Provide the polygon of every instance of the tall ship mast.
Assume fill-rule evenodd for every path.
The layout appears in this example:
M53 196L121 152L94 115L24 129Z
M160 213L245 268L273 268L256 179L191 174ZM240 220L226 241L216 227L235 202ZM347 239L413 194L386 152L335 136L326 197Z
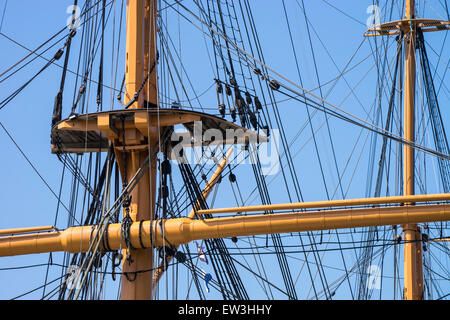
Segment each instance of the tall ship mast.
M6 138L44 184L57 208L52 223L33 224L24 219L5 218L0 231L1 282L12 273L30 273L40 267L41 283L13 294L2 292L3 299L111 299L134 300L173 299L222 299L226 300L275 299L305 300L310 299L391 299L420 300L448 299L450 288L448 221L450 217L450 153L446 136L447 110L439 107L450 102L445 79L450 61L445 49L450 22L447 0L433 3L412 0L365 3L368 20L364 24L350 12L349 4L303 1L195 0L191 2L156 0L75 0L67 9L67 26L16 62L2 67L0 82L9 82L30 64L46 62L19 89L1 93L0 111L9 108L52 68L55 82L45 86L57 88L53 103L49 109L51 157L60 170L58 184L50 185L2 119L0 123ZM323 41L324 27L342 29L351 21L362 31L354 49L348 50L345 39ZM0 34L7 42L21 44L3 32L3 19ZM11 5L4 2L5 28ZM439 50L429 44L439 38ZM332 19L320 19L317 14L328 14ZM36 259L42 263L27 263L27 259ZM431 11L439 17L427 18ZM341 27L337 20L347 20Z

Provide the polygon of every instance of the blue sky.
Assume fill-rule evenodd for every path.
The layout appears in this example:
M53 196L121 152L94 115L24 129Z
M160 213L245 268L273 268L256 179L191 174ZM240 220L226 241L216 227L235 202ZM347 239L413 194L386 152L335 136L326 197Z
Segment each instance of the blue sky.
M1 121L53 191L58 192L61 179L62 165L55 155L50 154L50 125L54 99L59 87L61 68L52 65L0 112ZM327 1L340 8L333 8L324 1L304 0L309 20L314 28L311 32L318 72L322 83L335 78L363 41L363 34L367 28L365 24L370 14L366 10L373 1ZM1 155L0 176L4 182L0 185L0 199L2 203L2 212L0 216L0 228L9 228L46 225L54 225L56 206L55 198L3 130L0 134ZM5 36L30 49L35 48L65 26L69 15L66 11L73 1L59 0L34 1L17 0L8 2L2 24L0 40L0 73L28 54L27 50L9 40ZM285 22L284 12L279 1L260 0L253 3L254 15L267 65L293 81L299 83ZM327 100L366 120L375 94L376 74L371 56L352 71L327 96ZM213 80L208 54L205 48L205 40L200 32L184 21L170 21L168 28L176 34L181 25L178 44L187 70L191 75L198 93L210 87ZM302 184L305 201L326 200L317 165L313 156L315 152L307 133L301 135L291 150L297 156L295 161ZM293 30L305 88L314 89L317 85L303 14L299 8L302 1L287 0L287 5ZM22 271L0 271L0 299L8 299L43 284L44 267ZM356 149L359 156L351 158L348 173L343 180L345 184L350 184L346 198L364 197L367 171L368 149L361 139ZM360 130L344 124L339 120L330 119L335 148L338 154L340 169L344 168ZM293 139L305 119L305 110L296 103L290 101L279 103L288 140ZM45 60L38 59L10 78L0 83L0 100L10 94L45 64ZM325 170L331 186L336 190L337 180L326 130L320 130L318 141L324 160ZM46 263L49 256L44 254L0 259L0 268ZM445 15L438 1L421 2L419 12L426 13L428 18L441 19ZM289 202L281 186L281 177L276 176L271 191L272 203ZM64 115L68 114L74 90L75 75L68 74L65 94ZM237 173L243 190L248 191L252 189L251 170L247 166ZM375 42L366 41L354 60L358 62L371 55ZM437 52L446 33L427 35L427 39ZM75 70L80 35L76 36L69 69ZM444 67L449 55L444 51L437 74L449 78ZM233 206L230 195L217 199L216 207ZM202 101L215 107L215 91L207 91ZM433 176L427 183L428 191L439 191L439 182ZM64 227L67 220L67 214L60 209L58 226ZM443 88L441 106L449 102L448 92ZM49 59L61 43L42 55ZM393 20L398 20L401 10L400 6L393 11ZM67 175L63 184L66 191L70 185L71 177ZM105 59L111 67L111 50L107 49ZM443 111L444 124L448 124L448 109ZM111 90L104 89L106 100L111 100ZM42 291L38 291L27 298L39 298ZM318 127L324 121L321 114L315 123ZM111 84L109 70L105 76L105 83ZM6 0L0 0L0 13L6 5ZM69 203L69 194L65 191L63 202ZM430 53L434 66L438 63L436 56ZM90 108L95 109L95 98L91 98ZM355 88L355 95L349 94L349 87ZM111 48L112 43L106 41L105 48ZM230 189L225 189L222 194L229 195ZM123 46L119 61L123 61ZM276 96L277 100L283 100L284 96ZM338 260L329 263L340 265ZM251 205L260 203L258 198ZM58 277L55 271L52 279ZM338 193L334 198L341 198Z

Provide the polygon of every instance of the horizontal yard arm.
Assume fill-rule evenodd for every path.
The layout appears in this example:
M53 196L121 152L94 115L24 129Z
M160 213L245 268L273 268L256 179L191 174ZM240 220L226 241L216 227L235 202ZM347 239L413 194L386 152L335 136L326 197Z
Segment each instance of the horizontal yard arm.
M347 209L316 211L304 213L298 212L217 218L200 220L185 218L151 221L137 222L133 223L130 228L130 238L133 248L142 248L141 242L146 247L156 247L169 244L174 245L184 244L194 240L206 239L295 232L375 226L433 222L450 220L450 204L441 204L431 205L424 205ZM33 234L0 237L0 256L8 256L59 251L65 251L74 253L88 251L92 240L99 228L95 226L83 226L69 228L63 231L57 231ZM100 246L101 250L117 250L126 246L121 233L122 224L109 224L108 229L101 241ZM164 229L164 240L161 234Z

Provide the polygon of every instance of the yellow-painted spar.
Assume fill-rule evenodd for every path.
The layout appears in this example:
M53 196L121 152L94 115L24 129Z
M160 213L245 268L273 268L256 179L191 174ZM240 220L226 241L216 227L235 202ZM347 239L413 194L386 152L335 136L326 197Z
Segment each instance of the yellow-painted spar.
M196 212L200 214L236 213L270 211L295 210L317 208L347 207L356 206L363 206L376 205L391 204L395 203L400 204L408 203L425 202L450 201L450 193L443 194L417 195L370 198L352 199L326 201L304 202L280 204L264 205L240 207L223 208L200 210Z
M435 242L450 242L450 238L440 238L436 239L431 239L428 241Z
M194 240L280 233L376 226L433 222L450 220L450 204L439 204L435 205L425 205L390 207L383 207L364 209L349 209L322 211L303 213L297 212L293 213L269 214L196 220L185 218L149 221L144 221L141 227L139 222L132 223L130 230L130 240L134 248L142 248L140 240L147 247L156 247L169 244L176 245L188 243ZM5 237L0 237L0 256L5 256L60 251L74 252L87 252L98 228L90 226L68 228L61 232L57 232ZM108 228L107 237L104 237L100 245L101 249L117 250L126 246L121 233L122 224L111 224ZM164 229L164 240L161 234Z
M56 230L57 229L53 226L44 226L40 227L30 227L26 228L8 229L0 230L0 236L8 235L21 234L29 233L33 232L44 231Z

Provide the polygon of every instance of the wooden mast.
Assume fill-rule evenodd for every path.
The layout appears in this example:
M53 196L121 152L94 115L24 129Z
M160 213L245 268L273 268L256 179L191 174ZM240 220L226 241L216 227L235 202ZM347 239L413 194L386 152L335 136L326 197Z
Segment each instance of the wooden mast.
M155 65L136 101L128 108L132 109L143 108L149 105L157 106L156 40L156 0L128 0L127 5L127 20L126 43L125 104L132 100L143 84L153 64ZM151 152L150 166L147 174L143 176L131 195L131 202L129 208L124 208L124 219L128 215L133 222L154 219L155 207L156 176L157 172L156 161L156 152L150 151L159 149L159 139L157 127L148 126L147 146L139 139L140 135L136 128L124 129L123 138L119 136L124 150L129 146L144 145L144 148L122 152L115 149L124 184L135 174L147 157ZM139 249L125 248L123 252L121 300L143 300L152 298L153 248Z
M405 17L401 21L389 22L373 27L366 31L365 37L377 36L396 35L403 37L405 56L404 74L405 78L404 83L404 94L403 135L404 139L411 142L415 142L415 90L416 64L415 53L417 34L418 28L423 32L432 32L450 29L450 21L426 19L416 19L415 14L415 0L406 0L405 7ZM424 293L422 239L420 227L416 223L402 224L405 242L404 249L404 299L409 300L419 300L424 298ZM410 146L405 144L403 147L403 195L408 197L415 195L415 172L414 149ZM414 202L405 203L405 206L413 206Z
M423 280L422 235L420 229L417 224L407 224L402 226L405 241L404 250L404 299L409 300L422 300L424 295ZM404 103L404 138L409 141L415 142L415 88L416 66L415 54L416 36L416 24L409 23L409 31L404 34L405 58ZM414 195L415 191L414 185L415 181L414 172L415 168L414 157L414 149L410 146L404 144L403 151L403 193L405 196ZM405 19L410 21L415 18L415 0L407 0L405 8Z

